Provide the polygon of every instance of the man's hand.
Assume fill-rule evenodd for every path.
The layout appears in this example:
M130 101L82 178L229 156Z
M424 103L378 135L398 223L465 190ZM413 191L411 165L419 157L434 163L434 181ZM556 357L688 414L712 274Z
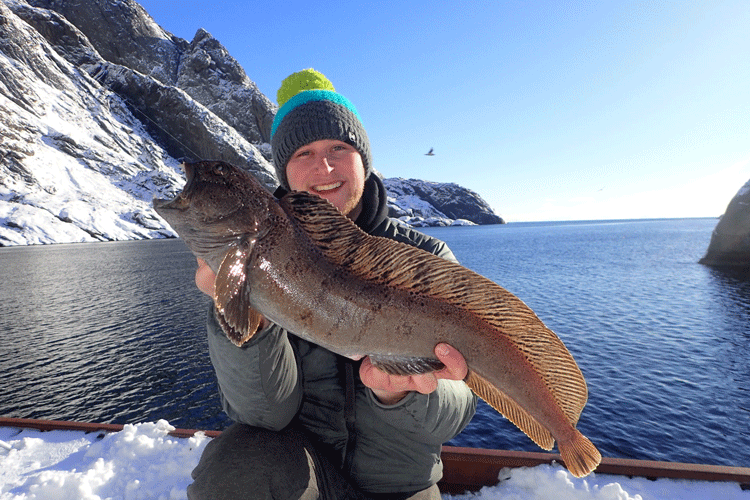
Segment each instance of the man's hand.
M442 370L425 374L404 376L396 375L390 375L374 367L368 357L363 360L360 367L360 377L363 383L371 389L380 402L390 405L396 403L402 399L410 392L415 391L425 394L429 394L437 389L439 379L463 380L468 373L468 367L462 354L448 344L440 343L435 348L435 353L437 357L445 366Z
M204 260L199 258L197 259L198 265L198 269L196 270L195 281L197 287L204 293L213 298L215 289L214 285L216 277L215 273L213 271Z

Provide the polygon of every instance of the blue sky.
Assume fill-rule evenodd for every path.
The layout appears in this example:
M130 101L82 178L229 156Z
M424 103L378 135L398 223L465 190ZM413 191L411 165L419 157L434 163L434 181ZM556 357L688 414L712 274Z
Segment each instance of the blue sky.
M458 183L479 193L500 214L510 221L719 216L750 174L750 2L744 0L611 2L429 1L331 2L144 0L139 2L165 30L190 41L199 27L216 37L272 101L284 76L310 66L322 72L357 106L370 139L375 167L386 176ZM436 156L423 155L433 146Z

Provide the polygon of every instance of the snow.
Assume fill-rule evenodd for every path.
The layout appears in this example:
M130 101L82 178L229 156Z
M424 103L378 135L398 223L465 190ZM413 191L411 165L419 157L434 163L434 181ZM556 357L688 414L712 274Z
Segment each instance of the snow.
M139 121L133 117L119 98L97 87L95 82L55 54L34 31L18 29L27 36L38 39L35 45L39 54L29 53L29 57L49 66L57 78L45 81L0 52L0 68L24 90L25 101L7 99L5 93L0 93L4 132L0 138L0 149L15 151L19 163L28 173L29 178L3 174L0 184L0 245L117 240L175 235L165 223L150 229L122 214L140 214L140 218L158 220L151 204L153 196L171 196L184 181L179 164L152 140ZM9 20L21 24L13 15Z
M750 179L748 182L741 187L737 193L736 192L735 198L743 197L744 196L749 192L750 192Z
M190 474L209 439L200 432L189 438L178 438L167 435L173 428L165 419L154 423L126 424L122 431L108 434L71 431L55 431L43 432L28 429L0 428L0 500L43 499L57 500L142 499L186 499L186 486L191 482Z
M86 433L78 431L41 431L0 426L0 500L85 500L120 499L127 500L186 499L186 489L191 480L190 475L210 439L200 431L190 438L171 437L168 433L175 429L166 420L153 423L127 424L122 431L111 433ZM445 500L491 499L522 500L750 500L750 491L742 491L738 484L662 479L655 481L594 473L583 479L575 478L559 465L542 465L532 468L504 469L500 474L501 484L484 488L475 494L444 495Z
M473 499L500 500L719 500L750 500L750 491L743 491L738 484L685 480L660 479L653 481L646 479L593 473L587 477L579 479L572 476L561 465L541 465L531 468L503 469L500 473L501 482L498 486L486 487L475 494L455 495L444 495L444 499L463 500Z

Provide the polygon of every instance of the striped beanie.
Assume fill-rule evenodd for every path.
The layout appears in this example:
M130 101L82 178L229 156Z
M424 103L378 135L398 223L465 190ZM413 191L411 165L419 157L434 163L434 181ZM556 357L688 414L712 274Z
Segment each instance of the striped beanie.
M271 142L274 164L279 181L284 188L289 189L286 171L288 161L297 149L318 140L339 140L353 146L361 155L365 171L365 179L372 171L372 165L369 141L356 109L348 99L336 92L330 81L323 75L313 69L306 69L291 75L284 79L277 93L277 99L279 107L272 125L271 134Z

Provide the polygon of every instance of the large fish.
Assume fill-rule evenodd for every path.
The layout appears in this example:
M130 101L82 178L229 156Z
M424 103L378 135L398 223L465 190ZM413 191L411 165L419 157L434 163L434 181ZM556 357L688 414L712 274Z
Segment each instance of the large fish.
M238 346L255 334L262 315L295 334L351 359L367 355L375 366L395 375L421 373L443 367L434 355L434 346L444 341L461 351L469 367L466 384L543 448L550 451L556 439L562 460L574 476L582 477L596 468L602 458L595 446L575 428L588 396L585 380L566 346L520 299L493 282L461 266L405 244L364 233L326 200L304 192L293 192L278 200L249 174L227 163L207 161L184 165L188 182L175 200L154 200L154 207L199 258L204 259L217 274L214 301L224 332Z

